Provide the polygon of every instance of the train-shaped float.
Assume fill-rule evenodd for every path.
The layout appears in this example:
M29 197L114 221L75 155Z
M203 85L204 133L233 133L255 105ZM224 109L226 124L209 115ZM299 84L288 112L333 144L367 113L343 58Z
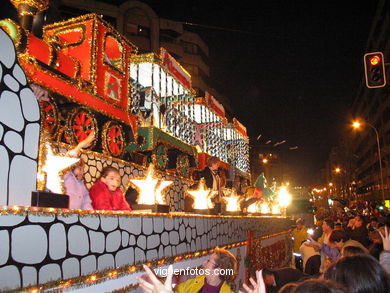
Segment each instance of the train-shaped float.
M29 27L35 13L47 9L49 0L10 0L19 9L20 21L0 20L0 159L2 168L0 174L0 248L0 292L50 292L54 291L81 292L133 292L138 286L136 279L143 271L142 264L162 268L169 264L180 267L197 268L205 261L217 246L226 248L238 258L237 278L230 285L236 292L247 278L248 262L255 270L265 265L275 267L291 263L291 239L288 220L279 214L266 216L237 214L209 215L196 214L185 210L185 192L195 184L195 174L206 166L207 157L214 156L220 158L228 179L235 188L249 183L249 140L244 126L235 118L229 120L221 103L208 92L200 98L192 87L190 74L163 48L157 53L138 54L137 47L122 36L98 15L90 14L45 26L41 37L34 36ZM80 157L85 163L85 182L88 187L95 182L104 166L118 167L121 177L121 187L124 191L131 180L148 181L150 165L157 168L159 187L148 186L148 195L163 187L161 181L173 183L164 194L170 212L89 210L69 209L64 206L35 205L31 201L31 192L44 190L40 184L50 181L41 177L50 158L73 159L64 154L91 134L95 136L89 149L81 151ZM65 167L57 160L54 168L45 172L59 178Z
M96 14L88 14L82 16L45 26L41 39L11 20L2 20L0 25L13 39L18 53L19 61L26 73L36 95L45 97L40 102L43 126L53 141L75 145L93 132L95 136L94 142L88 148L105 155L144 165L151 160L160 171L168 170L186 178L193 178L195 171L204 168L208 156L216 156L220 158L228 180L235 182L249 181L249 140L244 126L234 117L230 123L225 116L224 106L207 91L204 97L198 97L191 85L191 75L162 47L159 53L137 54L137 47L123 37L109 24Z

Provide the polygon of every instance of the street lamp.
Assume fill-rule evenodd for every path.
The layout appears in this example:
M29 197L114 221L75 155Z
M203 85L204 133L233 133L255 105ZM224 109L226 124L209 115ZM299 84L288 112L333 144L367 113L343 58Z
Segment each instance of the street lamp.
M385 198L384 192L383 175L381 158L381 151L380 147L379 134L376 128L371 124L366 121L364 123L373 129L375 133L376 137L377 146L378 152L378 159L379 163L381 188L382 199L384 202ZM359 129L362 124L362 123L358 121L354 121L352 125L354 129Z
M339 195L342 198L344 198L345 194L346 194L344 186L343 177L343 173L345 173L340 167L336 167L334 170L334 172L338 178L335 177L334 179L336 184L335 187L336 191L337 190L337 186L339 186L339 190L337 191Z

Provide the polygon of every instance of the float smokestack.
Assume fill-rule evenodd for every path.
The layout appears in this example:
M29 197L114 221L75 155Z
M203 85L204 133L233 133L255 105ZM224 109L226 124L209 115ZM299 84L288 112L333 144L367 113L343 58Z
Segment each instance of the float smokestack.
M18 11L20 26L27 30L31 31L32 29L33 20L36 14L37 14L45 10L49 7L49 0L10 0L10 1Z

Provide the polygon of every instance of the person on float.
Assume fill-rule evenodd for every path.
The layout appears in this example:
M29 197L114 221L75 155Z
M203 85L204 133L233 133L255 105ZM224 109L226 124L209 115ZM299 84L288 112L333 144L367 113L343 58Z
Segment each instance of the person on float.
M65 192L65 194L69 196L69 209L93 209L92 202L90 198L88 189L86 188L84 180L83 181L85 162L81 160L73 166L63 177L63 185ZM85 148L91 145L94 139L94 131L90 131L92 132L74 148L70 150L66 153L67 156L78 157L81 149Z
M92 201L89 195L89 192L85 185L83 178L84 174L84 170L85 162L81 160L75 165L63 176L63 185L65 190L65 194L69 195L69 209L93 209Z
M90 195L94 209L99 210L126 210L131 211L131 209L119 187L120 185L120 175L118 169L111 166L106 166L102 171L101 176L94 184L90 189Z
M207 162L207 166L201 172L199 176L205 178L205 183L208 189L211 189L218 192L214 198L215 208L216 213L222 213L222 199L223 195L222 188L224 185L224 180L225 180L220 168L220 158L213 156L208 158Z
M248 207L256 202L260 201L264 201L268 202L272 201L275 194L276 188L276 181L272 182L271 186L269 188L267 185L267 180L264 174L264 172L261 172L257 178L253 186L254 187L253 194L247 199L241 203L241 209L244 210Z

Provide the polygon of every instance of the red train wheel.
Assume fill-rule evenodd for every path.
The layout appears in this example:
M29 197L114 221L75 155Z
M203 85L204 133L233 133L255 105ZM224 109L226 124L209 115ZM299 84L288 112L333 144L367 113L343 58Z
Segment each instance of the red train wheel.
M111 121L109 121L104 125L102 133L102 144L104 152L109 154L115 157L118 157L122 155L124 151L125 145L124 133L122 128L118 123Z
M96 136L98 131L97 130L97 122L94 116L88 109L82 108L75 108L69 116L67 121L70 137L72 144L77 144L81 141L87 138L88 135L94 130ZM96 139L95 139L89 148L91 148L96 144Z
M58 110L56 105L52 99L48 100L42 100L39 102L41 111L41 119L44 130L45 128L50 134L54 134L57 128L58 124Z

